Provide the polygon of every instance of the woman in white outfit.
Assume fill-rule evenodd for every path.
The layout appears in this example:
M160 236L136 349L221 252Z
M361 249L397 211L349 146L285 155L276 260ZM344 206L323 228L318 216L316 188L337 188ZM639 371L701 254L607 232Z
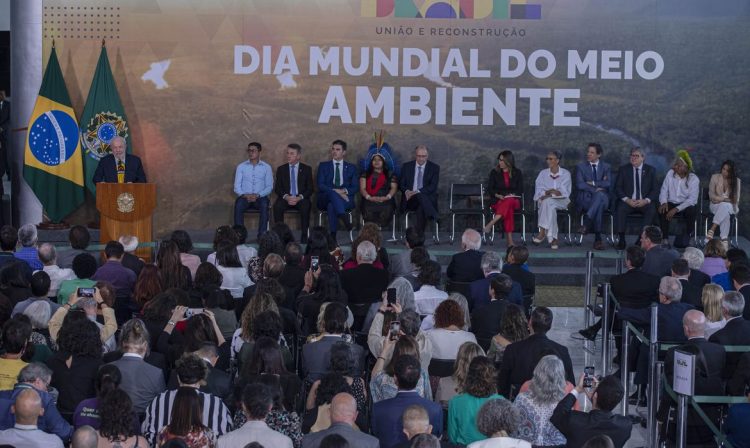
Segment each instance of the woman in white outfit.
M740 180L735 171L735 163L731 160L727 160L722 163L721 172L712 175L709 186L710 211L714 214L712 224L706 235L707 240L713 239L716 228L719 227L720 231L720 237L726 248L728 244L728 236L730 231L731 215L738 213L738 207L740 195Z
M557 210L567 208L570 201L569 197L571 192L571 176L569 171L559 166L562 156L559 151L551 151L546 158L548 168L541 171L536 179L534 200L537 201L539 234L532 239L535 244L539 244L547 239L552 249L559 249L558 236Z

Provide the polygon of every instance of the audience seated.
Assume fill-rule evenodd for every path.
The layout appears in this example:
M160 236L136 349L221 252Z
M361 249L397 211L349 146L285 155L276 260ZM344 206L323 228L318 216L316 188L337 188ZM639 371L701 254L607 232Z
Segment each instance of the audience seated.
M550 309L539 306L531 314L529 325L531 334L528 338L511 344L506 347L503 357L503 362L499 372L498 381L498 393L511 398L522 384L533 377L533 372L539 360L546 354L555 354L563 363L566 381L574 383L572 364L569 353L566 347L549 339L546 334L551 329L553 316Z
M429 262L433 261L434 256L430 254L426 248L422 246L420 246L411 250L410 259L411 263L414 268L412 272L403 276L403 278L411 284L413 291L419 290L422 284L419 278L419 275L423 266Z
M473 342L464 342L460 347L456 358L453 364L453 368L452 375L440 378L438 384L435 394L435 401L441 404L444 409L448 409L448 404L453 397L464 392L466 388L466 381L469 368L472 360L479 356L485 356L484 350L477 344Z
M21 369L18 375L17 382L12 389L0 391L0 430L6 430L14 427L16 423L16 416L11 410L20 393L26 390L35 390L40 398L43 411L37 421L37 428L47 433L57 435L62 441L68 441L74 429L63 418L56 407L55 398L49 391L49 386L52 376L52 371L44 364L32 362Z
M643 228L640 238L640 244L646 253L644 263L642 267L642 271L660 277L671 275L670 271L673 261L681 256L677 251L662 244L663 238L662 232L658 227L649 225Z
M416 268L411 259L411 252L418 247L424 247L425 242L424 233L420 233L415 227L408 227L404 233L404 242L406 249L390 256L390 271L392 276L397 277L405 276L412 273ZM431 256L432 261L437 261L435 256Z
M432 345L432 359L456 360L459 348L463 343L468 341L476 343L477 341L474 334L463 329L465 322L464 312L458 303L452 300L444 300L435 310L434 319L435 327L427 332L427 336Z
M358 413L357 408L357 404L353 396L344 392L336 394L331 401L330 412L330 417L331 423L330 427L321 431L308 434L303 437L302 444L302 448L319 448L323 439L330 434L337 434L343 437L348 442L350 446L360 448L378 448L380 445L378 439L372 436L357 430L354 426Z
M9 390L13 388L20 372L27 364L27 360L24 359L29 344L32 331L32 327L28 320L22 317L19 317L8 320L3 326L2 331L2 342L4 353L0 354L0 390Z
M393 447L397 444L407 440L403 431L402 415L408 407L414 405L419 405L428 410L433 434L439 437L442 433L443 423L443 415L441 406L433 402L430 397L424 398L423 394L418 390L418 381L429 383L425 373L421 368L418 358L412 355L402 353L394 357L393 366L389 366L392 371L398 391L394 397L379 401L373 405L372 416L372 432L380 441L381 448ZM408 339L405 335L399 341Z
M251 282L256 282L262 278L263 278L263 268L267 255L275 254L283 257L284 246L278 234L274 230L263 234L258 241L258 251L257 256L250 258L247 264L247 274L249 275Z
M284 268L278 279L279 283L283 285L287 291L287 298L285 306L292 309L294 300L300 292L304 284L304 278L307 270L301 266L302 260L302 250L300 245L295 242L291 242L286 245L283 259L285 263Z
M163 289L178 288L178 289L187 290L192 286L192 276L189 269L181 263L180 252L176 243L170 240L165 240L160 243L156 258L156 265L158 266Z
M221 274L222 278L221 288L229 291L234 299L238 299L242 298L244 289L254 283L248 274L248 270L242 266L237 253L236 246L231 240L222 240L217 244L216 257L216 266Z
M623 448L626 442L630 439L632 430L632 421L628 418L612 412L623 398L624 392L619 378L612 376L605 377L600 381L594 380L595 385L594 389L585 388L583 380L585 375L581 375L576 388L565 396L556 406L550 420L565 438L567 447L576 448L582 447L593 437L597 435L603 435L612 439L614 448ZM589 413L574 410L573 407L581 396L589 398L592 404L592 409Z
M496 379L496 371L491 361L484 356L478 356L471 361L467 374L464 392L454 397L449 401L448 410L448 433L451 442L466 445L487 438L477 429L476 418L479 410L486 401L504 397L497 394Z
M712 282L720 285L726 291L735 290L728 270L730 269L732 265L740 265L738 264L750 265L750 261L744 250L737 248L732 248L726 251L726 260L725 260L727 271L710 277Z
M170 344L170 335L176 328L168 323L160 335L157 346L159 352L166 354L171 365L184 354L196 352L206 341L217 345L219 356L217 366L222 369L228 369L230 364L230 343L225 340L212 312L204 309L201 313L185 316L186 324L182 339L182 343ZM186 310L178 306L171 321L179 320Z
M380 229L377 224L371 222L367 222L361 228L357 237L353 242L351 248L351 253L350 258L345 261L342 266L342 271L356 267L359 263L356 258L358 247L361 242L368 241L374 245L377 256L372 263L374 267L388 271L390 266L390 261L387 250L383 247Z
M180 262L189 269L192 278L195 279L196 273L201 261L200 256L189 253L193 250L193 244L190 235L184 230L174 230L170 236L170 240L176 244L180 255Z
M746 320L742 315L745 305L745 299L739 292L733 291L728 291L724 293L722 301L722 314L726 321L725 327L717 331L709 338L709 341L723 345L750 345L750 321ZM737 366L742 353L727 353L724 377L726 378L734 372Z
M428 260L420 266L418 277L420 287L414 293L414 298L416 310L422 316L433 315L440 304L447 299L448 294L438 288L441 278L441 266L436 262Z
M52 448L63 448L62 440L57 436L48 433L38 428L38 418L44 414L43 402L38 392L32 388L28 388L23 390L17 395L14 403L11 408L11 412L14 414L15 422L14 427L0 431L0 442L18 448L36 448L42 446Z
M700 289L705 285L711 282L711 276L708 275L700 270L704 263L705 258L703 252L694 247L686 247L683 252L681 257L687 261L690 269L690 273L689 282Z
M703 310L702 299L702 289L690 282L689 278L691 274L687 261L681 258L673 260L671 271L671 275L679 280L682 287L682 291L681 302L689 304L699 310Z
M414 338L419 348L418 352L418 356L423 369L427 371L432 355L432 346L430 341L425 332L421 331L421 319L414 309L407 309L402 311L402 307L398 302L391 305L388 304L387 299L383 299L378 311L374 318L368 334L368 346L373 356L382 356L384 363L390 362L392 353L383 350L385 344L389 337L390 329L390 325L384 325L385 315L390 312L394 313L393 320L398 320L400 324L400 332L405 335Z
M127 321L138 308L131 298L136 279L136 274L131 270L123 266L121 262L124 254L124 248L119 242L111 241L106 244L104 252L107 260L96 272L90 279L100 281L106 281L112 284L116 291L115 312L119 326Z
M27 263L28 265L33 271L42 270L43 266L38 257L37 246L38 240L36 224L25 224L18 229L18 241L22 247L16 249L14 256L18 259Z
M248 232L244 225L234 225L230 228L236 235L236 249L242 266L247 269L250 260L258 255L258 251L252 246L247 243ZM280 233L275 231L275 225L273 229L278 236Z
M527 270L526 263L529 256L528 248L524 246L512 246L507 257L507 262L502 267L502 273L510 276L513 280L521 285L522 291L524 297L531 297L535 295L535 275Z
M195 388L182 386L175 392L169 423L161 429L157 438L159 446L163 446L171 440L180 440L191 448L214 446L216 442L216 435L213 430L202 423L202 408L199 394Z
M566 438L553 425L550 419L555 408L559 402L565 395L565 369L561 359L553 354L543 356L539 361L534 369L528 390L520 392L514 401L514 405L519 411L521 417L518 428L518 437L529 442L534 446L540 447L549 446L560 446L566 444Z
M118 242L123 245L124 252L121 263L125 267L131 270L135 273L137 278L145 265L145 261L134 254L139 245L139 241L137 237L132 235L123 235L118 238Z
M484 278L472 282L469 286L469 297L467 297L470 310L478 309L486 305L490 302L490 284L492 279L501 274L502 266L502 260L497 252L490 251L483 254L481 265L484 274ZM511 279L513 281L511 290L506 296L506 300L513 303L523 304L523 294L521 284Z
M216 286L212 287L204 287L202 296L203 308L213 313L215 319L222 335L227 341L231 339L237 327L237 318L234 311L233 302L231 295L227 290L223 290Z
M325 308L324 321L326 334L318 341L305 344L302 348L302 369L307 379L313 381L320 379L328 370L331 359L331 349L334 344L343 340L344 334L347 330L347 314L345 305L335 302L330 304ZM363 372L365 352L359 345L348 343L352 351L353 371L359 374Z
M56 347L51 337L49 330L49 324L51 315L49 304L43 301L36 301L30 305L24 310L23 315L27 317L32 327L32 332L29 340L30 344L34 346L34 357L41 362L45 362L47 358L51 355L51 350ZM41 355L46 357L43 359L39 359Z
M500 322L498 333L492 337L487 355L494 363L498 370L502 364L505 350L509 344L525 339L529 336L528 323L521 307L514 304L508 304Z
M123 353L122 358L111 363L119 369L122 375L121 389L126 393L136 412L142 414L151 401L166 389L164 374L162 370L147 363L144 359L149 350L149 335L144 323L138 319L133 319L123 325L120 336L120 349ZM175 325L171 320L169 326ZM93 396L92 392L87 396Z
M270 428L265 421L266 417L273 407L273 395L271 389L264 384L254 383L246 386L242 394L242 409L247 421L239 428L220 437L216 446L222 448L244 448L249 442L258 442L264 446L286 448L292 448L293 444L290 438Z
M94 382L95 396L81 401L76 408L72 416L72 421L73 425L76 429L82 426L88 426L98 430L101 425L101 417L99 411L100 404L106 394L118 388L122 378L119 369L113 365L101 365L98 370ZM135 420L137 433L141 433L137 418Z
M485 351L489 349L491 340L499 331L501 322L508 304L508 297L511 292L514 283L508 275L499 273L491 279L488 290L491 298L489 303L477 307L471 315L472 331L475 335L480 345Z
M243 313L244 318L240 328L234 334L232 342L232 350L234 359L239 370L252 358L254 351L254 345L256 340L262 337L267 337L278 342L285 366L294 365L289 343L282 334L283 328L281 318L273 307L275 303L267 294L258 295L255 300L248 305Z
M187 388L192 389L198 399L198 403L201 409L200 420L202 426L209 429L213 435L220 436L228 432L231 427L232 420L229 411L220 398L198 390L201 384L205 382L208 376L208 367L204 361L194 354L187 354L177 361L176 368L179 385L178 389L167 390L162 392L153 399L145 410L145 416L142 426L142 432L152 446L157 440L163 442L162 428L167 427L171 424L177 404L176 398ZM181 422L185 420L183 415Z
M348 302L347 295L342 286L336 268L328 264L320 264L316 271L307 271L303 288L295 301L297 313L301 318L301 330L303 335L309 335L317 330L317 320L321 307L322 303L332 302L339 303L344 305Z
M302 424L302 430L304 434L312 433L321 431L330 427L331 423L330 414L330 407L333 397L339 393L345 392L351 394L351 387L347 378L337 373L328 373L315 385L315 394L313 403L308 402L306 408ZM358 414L354 426L355 429L366 428L368 423L364 414Z
M273 405L270 412L266 416L265 421L269 428L282 434L290 438L295 448L299 448L303 437L301 420L297 412L290 410L284 406L284 400L279 377L275 375L261 375L256 382L268 386L271 392L273 401ZM246 416L241 412L237 410L233 423L233 427L238 428L242 426L246 421ZM241 396L240 399L238 409L241 409ZM242 388L236 388L241 392Z
M419 349L416 339L400 332L385 339L381 353L378 357L372 371L370 385L373 404L398 396L399 386L396 368L401 357L407 356L414 357L419 361ZM427 400L432 400L432 391L427 370L420 366L419 377L416 384L408 390L414 390L418 395ZM384 354L393 353L390 359L386 364Z
M704 260L700 268L701 271L711 277L728 271L725 260L727 255L721 240L715 239L711 239L706 245L704 249Z
M358 411L364 415L367 409L367 387L362 374L356 371L356 367L355 363L353 345L347 342L339 341L332 345L330 351L330 363L326 373L334 373L344 378L349 388L348 392L355 398ZM306 401L306 409L312 409L316 403L317 389L320 385L320 380L316 380L311 384ZM367 429L367 423L365 419L365 425L361 429ZM309 379L305 382L309 385Z
M349 304L370 305L377 303L388 286L389 274L385 269L376 268L373 264L376 258L377 254L375 245L368 241L362 241L357 247L357 266L350 269L343 270L340 275L341 284L347 295ZM361 315L355 312L355 329L370 328L365 321L366 312Z
M84 252L76 256L72 262L72 270L77 278L62 281L59 290L57 297L57 303L63 305L68 302L70 295L79 288L90 288L94 286L97 281L92 279L97 271L97 262L93 255Z
M134 422L137 422L134 412L134 406L127 392L121 389L115 389L103 397L100 406L99 411L101 419L101 424L98 431L99 439L98 447L113 448L118 448L124 446L132 447L141 446L148 446L146 440L134 430Z
M302 382L296 374L288 371L285 366L279 345L274 339L267 337L260 337L255 342L251 358L243 365L237 381L238 384L247 384L259 381L261 377L271 375L278 379L278 385L282 394L284 408L288 410L294 410L298 408L297 403Z
M156 296L163 291L160 272L156 265L150 263L143 266L135 284L132 298L136 305L143 312L145 305ZM208 265L213 267L215 269L212 265Z
M476 230L470 229L466 229L463 233L461 241L462 251L452 256L450 263L447 269L447 275L448 279L454 282L462 282L467 283L484 278L484 274L481 267L481 260L484 252L480 251L481 245L481 235Z
M72 268L74 259L77 255L88 252L86 250L90 242L90 234L88 230L85 226L75 225L70 228L68 235L68 240L70 243L71 248L63 251L58 255L57 263L59 267L64 269L68 268Z
M49 275L50 279L50 288L47 296L52 298L57 297L61 283L65 280L71 280L76 277L72 269L66 268L62 268L57 265L57 253L55 247L50 243L42 243L38 249L38 256L43 265L43 271Z
M31 288L31 296L28 298L17 303L14 307L11 316L22 314L29 305L37 301L42 301L48 304L52 314L61 306L48 298L48 294L50 290L50 277L45 271L37 271L32 275L30 284Z
M474 442L467 447L472 448L504 448L508 447L525 448L531 448L532 445L526 441L516 438L518 431L518 425L521 417L520 414L510 401L503 399L493 399L484 403L477 414L477 427L486 439Z

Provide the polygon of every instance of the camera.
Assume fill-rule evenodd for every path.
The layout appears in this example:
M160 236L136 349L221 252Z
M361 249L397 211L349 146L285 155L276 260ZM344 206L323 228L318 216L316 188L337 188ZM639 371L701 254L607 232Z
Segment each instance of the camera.
M85 288L81 287L77 289L77 296L81 298L93 298L95 293L95 288Z
M390 325L389 336L390 340L396 340L399 338L400 334L400 321L391 321Z
M319 257L317 256L311 256L310 270L314 272L315 271L317 271L319 264Z
M595 370L594 366L585 366L584 369L583 387L585 388L589 388L593 387L594 378L594 374Z

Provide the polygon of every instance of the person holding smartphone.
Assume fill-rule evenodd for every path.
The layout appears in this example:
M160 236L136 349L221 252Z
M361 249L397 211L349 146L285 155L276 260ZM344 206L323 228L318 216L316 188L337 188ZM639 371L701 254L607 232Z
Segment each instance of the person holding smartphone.
M79 288L70 295L67 303L59 308L50 319L49 324L49 329L50 335L53 340L57 340L58 333L62 325L64 318L71 309L82 309L86 314L87 318L95 322L99 328L101 341L105 347L111 347L111 344L106 344L114 335L118 328L115 316L114 309L106 304L98 287L92 288ZM103 316L104 324L101 324L96 320L99 313Z

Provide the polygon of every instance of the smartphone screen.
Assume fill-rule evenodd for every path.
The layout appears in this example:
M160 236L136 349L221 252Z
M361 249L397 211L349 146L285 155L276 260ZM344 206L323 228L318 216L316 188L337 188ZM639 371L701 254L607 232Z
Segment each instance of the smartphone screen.
M387 301L389 304L393 304L397 302L396 289L397 288L388 288L387 291Z
M319 264L319 257L317 256L312 256L311 258L310 269L313 271L317 271Z
M395 340L399 338L400 334L400 321L392 321L390 324L389 337L391 340Z
M83 298L93 298L95 293L95 288L78 288L77 291L77 296Z

